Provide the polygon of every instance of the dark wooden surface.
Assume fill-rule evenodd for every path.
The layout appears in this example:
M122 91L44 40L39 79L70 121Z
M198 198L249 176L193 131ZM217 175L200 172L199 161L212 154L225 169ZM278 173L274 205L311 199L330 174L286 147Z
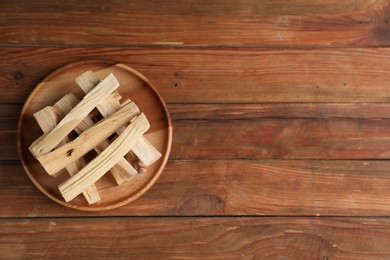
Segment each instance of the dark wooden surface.
M49 3L36 1L24 1L16 5L13 1L3 1L2 6L0 33L3 43L11 45L18 44L56 44L69 46L76 45L118 45L161 44L238 46L253 45L278 45L311 46L315 45L350 46L359 46L363 45L378 46L387 45L390 40L388 29L390 14L390 7L388 1L384 0L373 1L369 0L346 1L330 0L299 0L295 1L281 0L267 0L263 1L249 0L237 1L233 0L199 1L186 1L179 3L173 0L124 3L120 1L92 4L88 1L81 3L76 0L63 1L60 6L57 2Z
M390 259L390 245L390 3L386 1L307 1L228 1L92 1L65 1L0 1L0 249L4 258L38 259L60 257L93 259L110 258L154 259L159 258L242 259ZM172 152L167 167L155 185L143 196L129 205L111 211L92 213L70 210L52 202L36 189L26 175L19 161L16 146L16 130L18 117L23 103L39 81L55 69L72 62L92 59L111 60L127 64L141 72L152 81L168 105L174 129Z
M387 259L390 253L390 242L388 238L390 234L390 224L388 218L287 218L283 217L269 218L264 217L254 218L162 218L89 218L77 219L51 218L9 219L3 220L0 224L0 248L5 259L20 258L73 258L90 259L92 254L97 259L103 258L118 259L125 258L146 259L239 259L379 259Z

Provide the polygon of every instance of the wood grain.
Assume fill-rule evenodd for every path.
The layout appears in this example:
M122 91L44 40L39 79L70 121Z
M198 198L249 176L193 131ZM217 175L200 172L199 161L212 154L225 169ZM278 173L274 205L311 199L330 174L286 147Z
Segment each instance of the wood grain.
M4 62L0 69L0 102L14 103L24 101L35 86L40 81L53 70L71 62L87 59L111 60L127 64L139 71L152 81L166 102L171 103L215 103L306 102L324 103L329 102L390 102L388 83L390 76L390 48L328 49L253 49L249 48L239 49L227 48L221 49L177 48L107 48L103 50L98 48L1 48L0 54Z
M0 167L0 199L1 217L81 216L131 216L230 216L253 216L257 215L272 216L390 216L389 188L390 183L390 161L349 160L262 160L258 161L250 160L170 160L162 175L152 188L141 197L130 204L111 211L93 213L70 210L54 203L43 195L30 181L18 161L2 161Z
M261 119L259 120L198 120L194 121L182 120L173 122L174 130L174 137L171 158L244 158L248 159L269 158L291 158L300 159L304 158L319 159L390 159L390 120L352 119Z
M1 104L0 102L0 129L3 130L13 130L17 129L17 126L18 120L22 106L21 104Z
M16 149L16 132L18 119L20 112L21 108L21 104L0 104L0 160L18 160L19 156Z
M251 159L274 158L311 159L390 159L390 153L390 119L373 119L329 118L322 119L310 118L274 118L239 120L225 119L221 116L220 119L206 120L208 119L194 120L179 119L173 120L174 136L170 158L192 159L197 158L244 158ZM0 159L6 159L13 160L18 159L15 142L16 131L4 129L0 134L1 143L0 147L4 152L0 153Z
M17 141L17 137L16 130L1 130L0 133L0 163L2 159L3 160L19 160L19 155L17 151L16 143Z
M153 259L175 259L179 258L194 259L354 259L386 259L390 257L390 223L389 218L235 218L105 218L61 219L45 218L43 219L8 219L0 222L0 247L4 258L27 258L31 259L54 258L87 258L101 259L112 258Z
M388 46L390 42L389 27L390 8L387 0L376 0L341 1L333 0L306 0L292 1L284 0L274 1L270 0L264 1L248 0L242 1L224 0L212 1L183 1L123 2L87 1L81 4L75 0L49 3L39 1L17 2L5 2L1 4L0 21L0 44L19 45L101 45L105 46L126 45L204 45L242 46L249 45L274 46L310 46L314 45L331 46Z
M172 120L236 120L248 120L270 118L287 118L291 119L296 118L313 118L322 119L345 118L376 119L390 119L390 103L269 103L247 104L192 104L175 103L167 105L170 113Z

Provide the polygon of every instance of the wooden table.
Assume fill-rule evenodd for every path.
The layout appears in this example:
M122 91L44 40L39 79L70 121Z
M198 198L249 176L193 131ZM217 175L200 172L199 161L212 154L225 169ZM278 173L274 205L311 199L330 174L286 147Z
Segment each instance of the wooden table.
M127 258L140 259L185 258L236 259L243 258L292 259L390 259L390 109L390 3L386 1L338 1L334 0L268 1L138 1L128 2L94 1L82 3L68 0L59 5L49 1L1 1L0 6L0 209L0 258L53 258L68 259ZM174 127L172 152L167 167L155 185L137 201L118 209L99 213L74 211L56 204L39 192L27 177L20 163L16 146L16 128L21 106L38 82L55 69L72 62L91 59L110 60L128 64L148 77L156 86L168 105Z

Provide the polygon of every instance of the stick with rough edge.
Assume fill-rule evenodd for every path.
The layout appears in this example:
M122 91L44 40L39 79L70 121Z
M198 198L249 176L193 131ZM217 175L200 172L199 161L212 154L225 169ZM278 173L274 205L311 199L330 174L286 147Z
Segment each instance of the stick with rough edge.
M144 137L141 137L131 150L139 159L143 166L147 166L151 165L161 157L161 153ZM76 78L76 82L85 93L89 93L99 81L99 80L93 71L87 71L81 75ZM105 117L113 113L120 107L119 103L113 96L108 96L97 105L97 108L101 114ZM120 134L122 130L121 128L118 132Z
M119 87L119 83L115 77L111 74L108 76L88 93L79 104L66 115L54 129L40 140L38 142L34 142L30 149L34 156L38 157L43 155L49 152L59 144L63 138L69 134L96 106L99 102L109 95Z
M34 117L42 130L46 134L52 130L57 124L59 120L59 116L60 115L56 114L54 107L48 106L34 114ZM89 204L93 204L100 201L100 197L95 185L93 184L84 191L83 190L83 195ZM78 172L84 167L85 167L86 163L84 159L80 157L80 159L74 162L67 165L66 169L71 176L75 175ZM61 144L65 144L68 140L67 135L61 142Z
M59 185L59 189L63 197L67 202L73 199L89 186L97 181L119 161L122 157L126 155L139 139L150 127L149 123L144 114L142 113L133 121L113 143L85 167L78 173L66 181Z
M117 130L128 123L133 118L134 118L138 109L134 109L133 103L129 103L120 108L120 109L110 116L105 118L94 125L90 128L80 134L77 138L46 154L37 158L49 175L52 175L64 168L70 163L75 161L93 149L105 140Z
M137 172L134 168L125 158L121 158L121 159L110 171L115 179L118 185L122 184L130 180L136 176ZM80 101L72 94L68 94L59 101L54 105L54 110L61 115L65 115ZM85 131L91 127L95 124L88 115L74 130L79 134ZM104 140L97 146L93 149L99 154L105 149L109 146L108 140ZM132 102L133 112L134 116L140 114L138 107Z

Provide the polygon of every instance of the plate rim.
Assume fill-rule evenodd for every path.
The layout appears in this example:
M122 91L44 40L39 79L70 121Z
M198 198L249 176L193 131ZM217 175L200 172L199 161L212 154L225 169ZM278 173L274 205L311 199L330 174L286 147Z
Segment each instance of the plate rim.
M19 158L26 174L36 187L51 200L65 207L81 211L94 212L105 211L115 209L126 205L142 196L147 190L151 188L160 176L165 168L170 155L172 143L173 130L172 127L171 118L166 104L155 86L148 78L138 71L126 64L114 61L93 59L95 60L85 60L69 63L56 69L43 78L34 88L25 101L21 111L19 115L17 129L17 146ZM164 109L164 114L166 118L167 122L168 137L167 142L166 154L157 171L149 181L128 198L112 204L100 207L94 207L71 204L52 195L37 181L31 173L24 158L21 143L21 130L23 117L32 99L39 90L44 84L46 82L72 67L89 64L96 64L96 63L108 66L118 66L128 71L138 77L146 83L156 95L161 104Z

